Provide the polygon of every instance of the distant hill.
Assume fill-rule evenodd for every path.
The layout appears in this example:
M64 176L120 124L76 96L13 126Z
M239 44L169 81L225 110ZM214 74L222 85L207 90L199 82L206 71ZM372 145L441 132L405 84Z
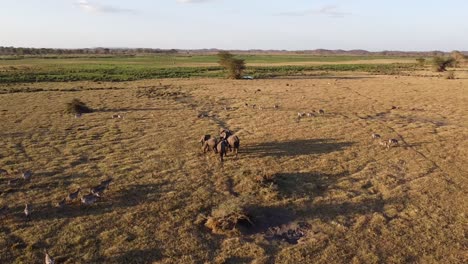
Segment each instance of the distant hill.
M261 54L282 55L280 54L289 55L307 55L328 56L332 55L336 56L340 55L355 56L412 56L410 57L418 56L422 56L426 57L431 56L440 56L449 55L451 52L435 51L383 51L373 52L365 50L330 50L326 49L304 50L289 51L285 50L261 50L255 49L253 50L228 50L232 53L237 54ZM191 54L214 54L222 50L218 49L200 49L196 50L178 50L179 52L183 52ZM468 51L461 51L466 55L468 55Z
M62 49L40 48L8 47L4 47L0 46L0 56L31 56L54 55L124 55L131 56L141 54L190 54L194 55L215 54L222 50L218 49L162 49L140 48L108 48L102 47L78 49ZM250 50L228 50L234 54L247 54L292 55L310 55L325 56L329 55L366 56L412 56L422 56L426 57L431 56L440 56L449 55L449 52L437 51L384 51L374 52L363 50L330 50L326 49L304 50L289 51L287 50L265 50L254 49ZM461 51L466 55L468 55L468 51Z

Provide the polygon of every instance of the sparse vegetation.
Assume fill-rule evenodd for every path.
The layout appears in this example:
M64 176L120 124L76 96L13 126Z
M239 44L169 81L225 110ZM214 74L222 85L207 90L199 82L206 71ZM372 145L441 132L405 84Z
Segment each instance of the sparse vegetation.
M66 113L73 114L78 114L91 113L93 110L89 107L83 102L76 98L70 101L71 102L66 103Z

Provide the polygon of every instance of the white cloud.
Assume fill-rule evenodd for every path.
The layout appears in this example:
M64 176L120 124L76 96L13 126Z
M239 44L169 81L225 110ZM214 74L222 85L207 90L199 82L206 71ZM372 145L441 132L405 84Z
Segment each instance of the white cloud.
M132 9L119 8L119 7L105 5L101 5L94 3L91 2L87 0L81 0L77 2L76 1L76 5L84 11L92 13L127 13L131 14L132 13L136 13L136 11Z
M301 11L295 11L278 13L277 15L282 16L299 16L318 15L323 15L336 18L344 17L352 14L348 12L344 12L340 11L338 6L331 5L329 6L325 6L319 9L312 9Z

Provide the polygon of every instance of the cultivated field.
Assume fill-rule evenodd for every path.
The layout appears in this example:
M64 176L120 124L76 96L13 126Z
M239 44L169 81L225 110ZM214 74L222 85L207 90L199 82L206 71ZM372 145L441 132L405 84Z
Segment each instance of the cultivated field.
M296 77L282 77L249 81L208 78L141 80L125 82L47 82L0 84L0 168L8 170L12 175L0 175L0 207L8 205L9 211L0 217L0 263L42 263L45 247L58 263L467 263L467 257L468 123L468 74L457 70L457 80L446 80L427 72L418 72L412 76L378 75L355 71ZM198 140L204 134L218 135L220 127L229 128L240 137L240 153L237 159L230 153L222 164L214 153L203 154ZM54 204L81 186L83 194L109 176L115 180L94 205L85 206L76 201L68 203L63 209L54 208ZM96 111L78 118L64 113L65 104L74 98L79 98ZM213 221L232 212L246 216L235 225L213 228ZM377 132L384 138L397 138L400 145L387 149L370 137ZM21 170L31 170L33 174L31 181L7 182L13 177L18 177ZM32 211L29 221L23 214L24 203L31 203ZM296 113L313 111L313 116L298 117ZM118 113L124 118L111 118Z
M217 62L219 58L215 55L181 56L160 55L162 56L108 57L77 57L73 58L61 57L15 59L11 58L0 57L0 83L39 82L88 81L131 81L143 79L166 78L211 77L224 77L222 69ZM248 67L246 73L257 78L285 76L302 75L306 72L341 71L362 71L377 74L393 74L408 70L415 70L415 58L407 57L355 56L330 56L258 55L250 56L239 56L246 60Z

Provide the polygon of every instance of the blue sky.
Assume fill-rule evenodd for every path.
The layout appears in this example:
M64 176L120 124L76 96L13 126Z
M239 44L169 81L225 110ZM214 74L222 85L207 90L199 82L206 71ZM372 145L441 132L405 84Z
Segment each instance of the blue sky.
M408 50L468 50L468 1L464 0L327 0L185 0L6 0L0 0L0 46L45 47L60 48L111 47L135 47L188 49L209 48L232 49L276 49L297 50L322 48L327 49Z

